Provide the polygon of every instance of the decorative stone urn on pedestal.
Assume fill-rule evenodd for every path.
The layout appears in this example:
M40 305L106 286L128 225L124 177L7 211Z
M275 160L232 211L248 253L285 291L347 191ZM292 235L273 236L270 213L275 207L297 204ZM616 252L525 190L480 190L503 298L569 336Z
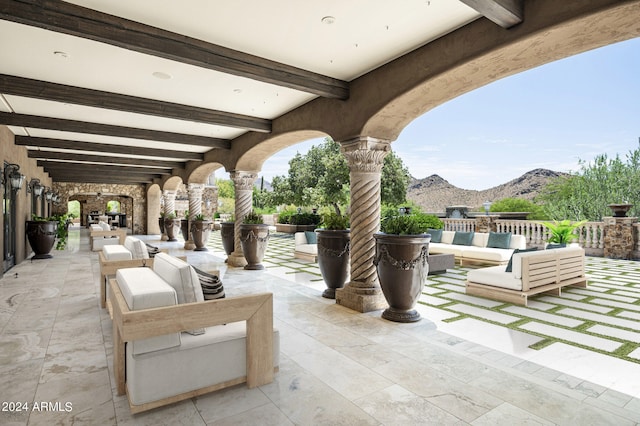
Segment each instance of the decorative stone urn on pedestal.
M633 204L623 203L619 204L609 204L608 207L612 210L613 214L613 217L626 217L627 213L633 206Z
M220 222L220 228L221 238L224 251L229 256L234 251L235 247L235 222Z
M180 219L175 219L175 217L168 216L164 221L165 229L169 242L173 242L177 241L176 235L180 228Z
M210 235L212 222L207 220L197 219L191 224L191 234L193 238L194 243L196 247L193 251L205 251L209 250L205 247Z

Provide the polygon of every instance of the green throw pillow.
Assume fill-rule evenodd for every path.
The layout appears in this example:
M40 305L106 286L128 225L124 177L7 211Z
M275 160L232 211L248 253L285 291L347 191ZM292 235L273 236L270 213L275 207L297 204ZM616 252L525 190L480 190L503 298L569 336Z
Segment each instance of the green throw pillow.
M313 231L305 231L305 235L307 242L307 244L317 244L317 234Z
M435 243L441 243L442 235L442 229L428 229L426 233L431 235L431 239L430 242Z
M456 231L453 239L452 244L457 245L461 245L470 246L472 243L474 235L474 232L462 232Z
M510 242L512 234L511 232L504 233L490 232L488 238L487 247L493 248L510 249Z
M512 266L513 256L517 253L529 252L533 251L537 251L537 247L532 247L534 248L524 249L515 249L509 261L505 270L505 272L512 272Z

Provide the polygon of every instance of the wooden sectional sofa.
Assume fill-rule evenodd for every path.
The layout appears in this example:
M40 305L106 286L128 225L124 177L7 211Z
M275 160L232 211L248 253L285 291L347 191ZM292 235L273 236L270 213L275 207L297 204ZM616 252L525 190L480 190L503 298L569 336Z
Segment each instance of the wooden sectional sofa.
M548 293L560 296L562 287L569 286L587 287L587 282L584 263L585 257L584 249L577 247L570 247L545 250L521 252L513 253L511 272L503 265L471 270L467 273L466 293L469 294L526 306L528 297L540 293Z

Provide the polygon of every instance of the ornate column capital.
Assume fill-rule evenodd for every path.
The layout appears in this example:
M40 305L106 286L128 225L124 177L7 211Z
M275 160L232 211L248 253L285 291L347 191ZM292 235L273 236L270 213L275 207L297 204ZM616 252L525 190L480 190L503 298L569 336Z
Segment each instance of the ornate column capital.
M238 171L235 170L230 173L230 177L234 184L236 190L253 190L253 185L257 177L257 173L254 172Z
M380 173L383 166L384 159L391 150L390 142L389 141L368 137L360 137L348 141L340 142L342 152L347 159L349 168L351 172L376 173Z
M204 189L205 185L200 183L189 183L187 186L187 191L188 193L200 191L201 193Z

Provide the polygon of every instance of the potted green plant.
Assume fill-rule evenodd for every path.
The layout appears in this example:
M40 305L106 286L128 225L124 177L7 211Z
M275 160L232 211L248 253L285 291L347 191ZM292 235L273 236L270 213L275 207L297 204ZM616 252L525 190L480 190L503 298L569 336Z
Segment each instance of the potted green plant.
M420 315L414 308L421 293L428 273L428 248L431 236L426 233L432 223L428 215L420 213L399 215L390 215L381 219L381 232L374 234L376 245L376 255L374 260L381 288L389 307L383 312L382 317L389 320L399 322L414 322L420 320Z
M180 219L176 219L175 211L167 215L164 220L165 228L166 233L168 238L167 241L172 242L177 241L175 234L179 230L180 224Z
M250 270L261 270L265 268L261 263L264 257L268 242L269 236L269 229L268 225L264 224L262 217L253 210L245 216L240 226L240 240L244 257L248 263L243 269Z
M208 250L205 246L209 238L211 230L212 220L206 220L204 214L197 214L194 218L194 220L191 225L191 233L195 246L194 251L206 251Z
M318 262L319 268L327 287L322 294L324 298L335 299L335 291L339 288L343 288L348 277L349 273L350 257L350 239L349 220L348 216L336 213L330 213L322 216L321 228L314 230L317 234Z
M587 220L572 223L570 220L566 219L561 221L554 220L553 222L539 222L549 230L549 237L547 242L563 245L565 246L576 239L578 239L578 235L575 234L575 230L585 224Z
M32 215L32 220L26 222L25 227L28 240L31 247L34 252L32 259L45 259L54 257L50 253L54 245L56 237L58 233L58 221L51 218L40 217L36 215Z

